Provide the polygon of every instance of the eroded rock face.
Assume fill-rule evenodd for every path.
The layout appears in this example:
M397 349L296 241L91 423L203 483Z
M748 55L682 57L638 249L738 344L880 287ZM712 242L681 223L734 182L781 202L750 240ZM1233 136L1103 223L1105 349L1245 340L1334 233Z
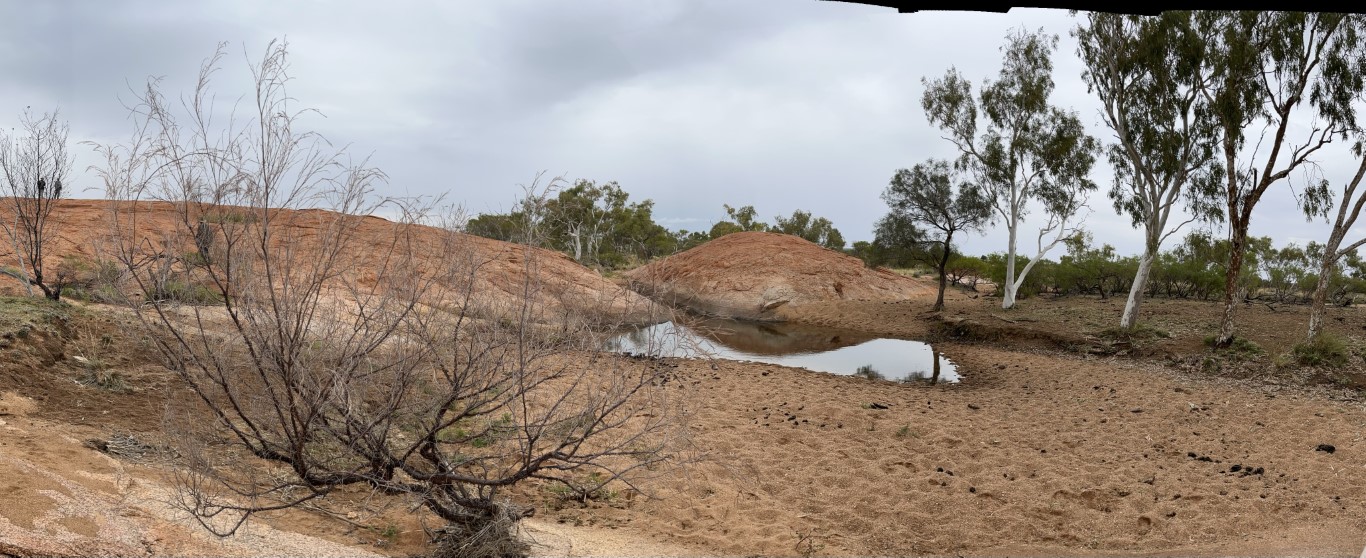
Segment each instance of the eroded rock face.
M838 300L906 300L933 297L934 289L926 283L882 269L869 269L857 258L818 245L792 235L758 232L741 232L727 235L692 249L649 264L625 274L632 288L661 302L713 316L753 320L784 321L786 311L811 303Z

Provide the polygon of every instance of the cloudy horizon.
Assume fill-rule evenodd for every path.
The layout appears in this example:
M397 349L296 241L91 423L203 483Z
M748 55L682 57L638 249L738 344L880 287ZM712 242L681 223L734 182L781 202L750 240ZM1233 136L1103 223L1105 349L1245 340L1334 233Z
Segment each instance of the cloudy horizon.
M996 74L1007 30L1021 26L1057 34L1053 103L1078 112L1091 133L1106 143L1113 137L1098 117L1099 102L1086 90L1070 29L1077 23L1064 9L1012 9L1009 13L953 12L899 13L894 9L848 3L789 0L510 2L397 3L220 1L185 3L0 0L6 80L0 84L0 125L12 128L26 105L38 112L58 109L71 128L78 197L102 198L95 175L84 168L98 162L85 142L126 142L132 131L125 105L150 76L161 76L167 97L188 93L201 63L222 40L229 43L214 89L225 106L249 90L248 60L256 61L272 38L288 39L292 74L291 96L326 115L303 123L387 173L387 191L397 195L445 195L474 213L506 211L536 174L617 183L636 201L653 199L656 221L671 229L705 230L725 216L721 204L754 206L765 222L800 209L831 219L848 241L871 240L873 223L888 210L879 196L897 169L958 154L920 110L921 77L935 78L955 66L976 86ZM1306 222L1285 182L1277 184L1257 208L1251 234L1302 244L1327 237L1327 224ZM1122 254L1138 253L1142 239L1127 217L1116 215L1107 196L1113 174L1102 157L1091 176L1099 184L1086 225L1096 244L1110 243ZM972 254L1005 251L1005 230L999 225L961 243ZM1320 158L1322 176L1339 184L1356 165L1335 148ZM1033 255L1037 213L1022 226L1021 254Z

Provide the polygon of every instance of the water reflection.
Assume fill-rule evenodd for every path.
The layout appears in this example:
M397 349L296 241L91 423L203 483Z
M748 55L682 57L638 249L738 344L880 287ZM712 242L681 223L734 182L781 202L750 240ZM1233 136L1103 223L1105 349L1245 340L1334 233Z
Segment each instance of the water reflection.
M684 323L668 322L629 330L607 341L604 348L612 351L661 356L692 357L708 357L763 362L845 375L854 375L905 382L952 383L959 380L955 365L929 344L912 340L881 338L862 332L791 323L754 322L697 317Z

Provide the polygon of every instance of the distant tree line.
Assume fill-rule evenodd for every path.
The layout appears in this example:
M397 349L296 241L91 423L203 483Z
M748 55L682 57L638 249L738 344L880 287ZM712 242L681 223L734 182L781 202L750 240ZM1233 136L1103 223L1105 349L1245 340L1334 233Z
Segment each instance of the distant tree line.
M950 282L950 266L965 259L951 256L951 235L937 225L967 216L948 212L969 189L992 210L989 221L1005 228L1004 253L984 256L1005 310L1032 292L1094 292L1106 297L1128 291L1119 326L1130 330L1138 324L1144 296L1221 297L1223 311L1214 345L1222 349L1234 343L1235 309L1248 298L1309 301L1308 339L1318 338L1326 304L1351 299L1357 288L1357 251L1366 239L1351 233L1366 203L1366 129L1358 117L1366 101L1366 17L1359 14L1261 11L1169 11L1149 16L1073 11L1082 81L1102 105L1100 116L1112 139L1104 144L1085 132L1075 111L1052 104L1055 35L1016 28L1007 35L997 78L973 83L951 66L939 78L922 78L921 104L927 119L958 152L945 183L963 183L968 188L943 188L906 206L906 199L886 199L891 210L877 225L874 241L855 243L853 252L873 264L903 265L939 254L940 285ZM1291 186L1295 176L1315 167L1333 142L1347 147L1357 168L1353 175L1311 179L1293 185L1298 208L1309 219L1323 218L1333 227L1324 242L1277 248L1249 234L1254 207L1274 188ZM1106 193L1115 210L1143 234L1143 250L1136 258L1119 258L1110 247L1091 248L1082 233L1091 193L1100 187L1089 179L1093 165L1103 157L1114 170L1114 181ZM1229 233L1223 241L1189 233L1183 246L1164 251L1163 244L1192 224L1220 226ZM1053 262L1046 255L1061 244L1070 252ZM1023 226L1032 209L1041 219ZM977 210L978 199L963 208Z
M1066 238L1067 253L1055 260L1041 259L1017 293L1022 300L1043 294L1056 296L1089 295L1105 298L1128 295L1142 255L1120 256L1110 244L1092 245L1089 232ZM1270 237L1250 237L1234 298L1239 301L1296 304L1310 304L1319 283L1318 263L1323 257L1325 244L1310 242L1303 246L1291 243L1276 247ZM1156 255L1152 270L1143 288L1143 296L1201 300L1218 300L1224 296L1226 270L1231 244L1228 239L1216 239L1207 230L1197 230L1187 234L1181 243ZM1000 285L1005 278L1006 258L1001 252L978 256L955 255L945 264L948 284L976 291L985 283ZM1346 305L1366 300L1366 262L1355 251L1344 255L1342 265L1333 270L1325 283L1327 304ZM901 254L888 264L901 267L922 266L929 252L917 255Z
M759 231L794 235L835 250L844 250L845 240L830 220L798 209L789 217L777 216L772 225L756 220L757 212L752 205L736 208L723 204L728 219L717 222L708 231L670 230L654 221L652 199L631 203L629 194L615 181L600 185L593 180L580 179L554 196L534 203L523 200L511 212L481 214L465 223L465 233L510 242L523 242L529 212L534 212L544 246L563 252L584 265L607 269L629 268L656 258L692 248L713 239L736 232Z

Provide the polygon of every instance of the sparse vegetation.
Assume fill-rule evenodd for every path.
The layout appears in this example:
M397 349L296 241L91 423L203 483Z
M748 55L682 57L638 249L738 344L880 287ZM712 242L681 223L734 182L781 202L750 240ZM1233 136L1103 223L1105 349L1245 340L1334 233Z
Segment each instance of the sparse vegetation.
M27 297L18 297L0 296L0 337L9 338L26 336L29 331L36 329L50 330L57 324L63 323L69 319L69 306L63 303Z
M1263 356L1267 353L1261 346L1251 340L1244 337L1235 337L1228 346L1221 350L1221 353L1236 358L1249 359ZM1205 345L1212 348L1219 349L1217 342L1217 336L1211 335L1203 339Z
M1297 363L1304 366L1341 367L1348 363L1352 353L1345 340L1336 335L1324 333L1317 336L1311 340L1298 344L1292 349L1292 353Z
M380 196L375 189L385 175L362 164L347 167L319 136L300 131L298 113L286 112L286 44L272 42L254 70L258 112L237 136L195 126L209 121L210 79L224 50L205 62L187 116L180 117L151 80L134 113L136 133L127 144L100 147L108 162L99 172L118 198L172 201L177 224L162 243L145 242L117 225L136 218L139 205L118 205L113 217L114 257L140 297L127 306L170 368L217 421L174 421L182 471L175 504L216 534L231 535L256 513L314 502L345 487L364 485L384 494L409 496L445 522L434 551L437 556L501 556L526 550L515 528L533 509L510 501L505 491L529 479L560 483L591 497L612 481L634 477L677 456L686 433L675 427L667 392L659 386L666 368L648 364L570 364L560 356L586 349L612 321L597 315L592 304L556 290L539 266L544 256L529 248L521 254L513 301L505 308L489 308L477 296L476 272L487 263L455 229L460 218L447 215L425 240L415 237L429 209L417 202ZM211 243L197 215L209 214L231 206L263 218L210 224ZM402 219L362 232L363 217L385 206L399 207ZM251 186L201 183L200 176L232 176ZM538 221L523 224L529 246L540 240ZM249 466L222 448L231 448L270 466ZM559 301L565 312L542 312L547 301ZM534 183L527 199L545 201ZM200 259L184 256L195 245Z

